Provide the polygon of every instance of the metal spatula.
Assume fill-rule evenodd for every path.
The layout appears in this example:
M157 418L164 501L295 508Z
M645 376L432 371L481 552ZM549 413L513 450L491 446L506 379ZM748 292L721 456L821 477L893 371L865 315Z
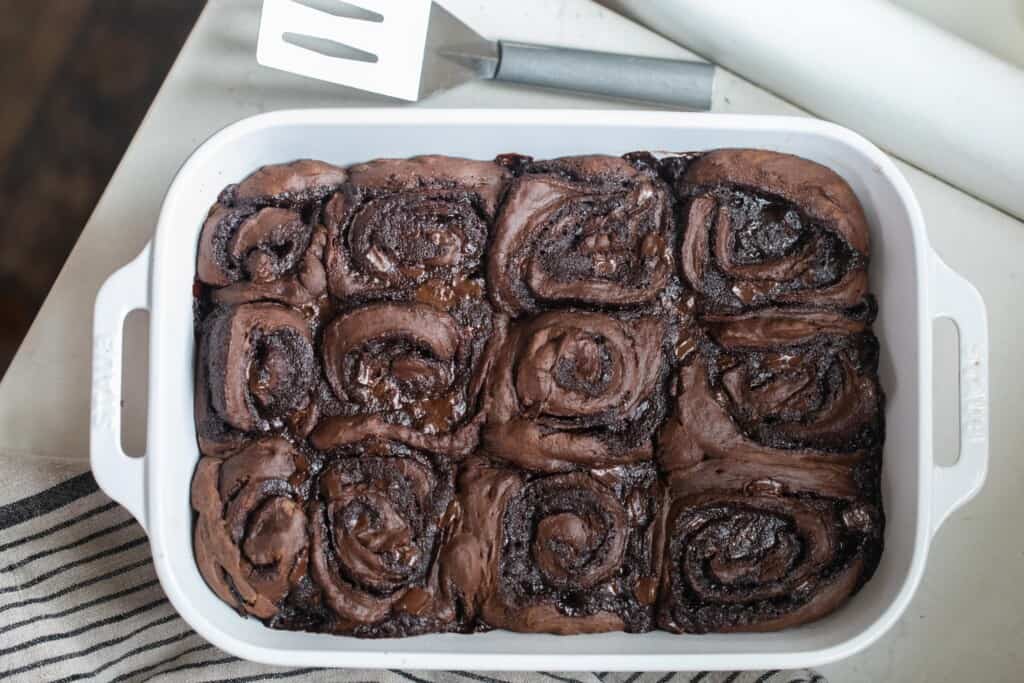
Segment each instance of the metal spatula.
M695 109L709 109L715 68L705 63L640 57L484 39L432 0L264 0L259 31L257 57L259 64L306 76L412 101L476 78L489 78Z

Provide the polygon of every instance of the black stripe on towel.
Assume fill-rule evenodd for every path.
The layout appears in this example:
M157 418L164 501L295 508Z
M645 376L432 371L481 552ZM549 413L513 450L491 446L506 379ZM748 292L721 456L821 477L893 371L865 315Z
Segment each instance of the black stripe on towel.
M259 681L289 678L315 672L321 670L316 668L301 669L271 674L267 673L227 679L218 679L210 683L249 683L255 681Z
M68 586L53 593L0 606L0 614L9 610L50 601L78 590L123 574L151 563L151 558L146 558L118 568L102 575L93 577Z
M0 594L14 592L29 588L69 570L96 560L115 555L148 542L148 536L143 535L119 546L113 547L84 558L63 565L48 572L40 574L21 584L0 588Z
M778 670L773 670L765 673L758 677L753 683L765 683L771 678L781 672Z
M98 506L41 531L4 544L0 545L0 553L23 544L46 537L51 534L69 527L94 516L120 506L115 502L111 501L99 506Z
M727 678L723 680L723 683L732 683L740 676L742 672L737 671L730 674Z
M697 675L690 679L690 683L698 683L709 675L709 671L700 671Z
M217 659L205 660L200 662L184 664L155 673L145 679L147 681L151 680L156 677L181 671L217 666L242 661L237 658L232 656ZM119 677L112 680L110 683L124 679Z
M469 679L483 682L484 683L505 683L499 679L467 671L450 671L450 673Z
M178 660L193 653L213 649L213 644L206 643L189 648L157 662L132 670L123 673L111 679L108 683L115 683L151 672L155 669ZM151 674L147 679L181 669L181 667L178 667ZM233 657L229 657L218 661L225 662L231 662L237 659ZM196 668L196 664L184 665Z
M642 672L633 672L623 683L632 683L642 675Z
M0 568L0 573L5 573L23 566L44 557L77 547L108 534L136 525L134 518L130 518L121 522L96 531L90 534L80 537L73 541L62 546L40 551L32 554L15 562Z
M0 507L0 531L58 509L74 501L97 491L98 486L91 472L81 474L36 494L21 499Z
M170 637L141 646L129 651L114 659L106 662L102 665L89 672L83 672L66 677L55 683L70 683L70 682L94 677L107 669L132 657L154 649L178 642L194 634L190 629Z
M656 683L666 683L670 680L675 676L677 672L669 672L664 675L657 680Z
M549 672L538 672L553 679L560 681L564 683L583 683L577 679L559 676Z
M430 683L430 681L418 677L405 671L399 670L387 670L392 673L402 677L415 683Z
M47 613L8 624L0 627L0 634L37 622L59 618L108 602L157 585L158 581L154 579L135 586L130 587L74 606L58 612Z
M179 618L176 614L171 614L140 627L124 635L101 642L75 652L51 657L33 662L17 668L4 671L0 671L0 680L5 676L11 676L62 661L69 660L88 655L99 650L124 642L151 628L159 626ZM139 652L159 646L155 643L138 650ZM190 630L183 633L181 638L194 633ZM83 674L83 678L93 674Z
M161 598L128 611L119 613L114 615L82 626L77 628L61 632L43 635L7 648L0 649L0 656L8 654L44 643L57 641L77 636L97 628L111 625L135 617L169 602L166 598Z

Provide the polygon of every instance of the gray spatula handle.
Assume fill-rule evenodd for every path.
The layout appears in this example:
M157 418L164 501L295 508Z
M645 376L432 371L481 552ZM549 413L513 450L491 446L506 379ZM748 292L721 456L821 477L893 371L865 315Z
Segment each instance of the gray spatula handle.
M494 78L501 80L658 103L700 110L710 110L715 66L706 63L642 57L536 45L500 40L500 62Z

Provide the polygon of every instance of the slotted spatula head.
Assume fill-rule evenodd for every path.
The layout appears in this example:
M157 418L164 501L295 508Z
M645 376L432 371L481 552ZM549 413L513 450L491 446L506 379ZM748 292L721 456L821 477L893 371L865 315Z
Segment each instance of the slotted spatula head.
M263 0L256 59L262 65L330 82L411 101L481 76L479 59L459 59L459 55L490 56L497 63L497 45L482 38L437 4L426 0ZM454 47L457 54L446 58L437 51L441 48Z

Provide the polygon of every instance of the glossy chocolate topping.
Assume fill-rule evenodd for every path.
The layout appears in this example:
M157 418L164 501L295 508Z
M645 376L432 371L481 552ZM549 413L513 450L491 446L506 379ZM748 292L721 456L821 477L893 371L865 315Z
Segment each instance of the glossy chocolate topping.
M540 160L510 153L485 162L439 156L376 160L343 169L310 159L264 167L222 192L202 226L196 266L196 429L201 457L192 482L196 563L217 597L273 627L372 638L497 629L557 634L663 630L689 633L778 630L820 618L840 606L870 578L881 554L884 519L880 488L885 398L878 379L879 345L872 331L877 306L868 289L868 226L851 188L833 171L805 159L759 150L717 150L708 153L596 155Z

